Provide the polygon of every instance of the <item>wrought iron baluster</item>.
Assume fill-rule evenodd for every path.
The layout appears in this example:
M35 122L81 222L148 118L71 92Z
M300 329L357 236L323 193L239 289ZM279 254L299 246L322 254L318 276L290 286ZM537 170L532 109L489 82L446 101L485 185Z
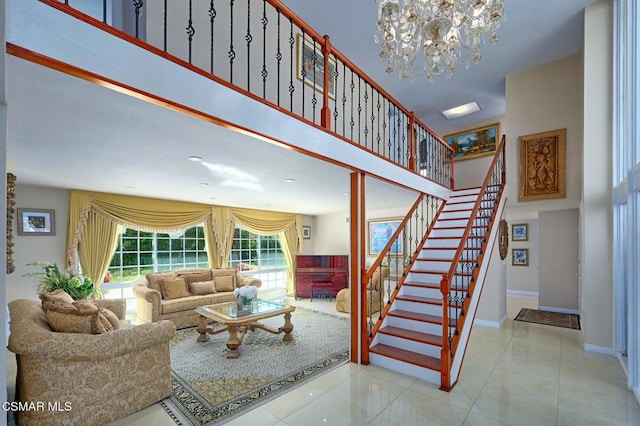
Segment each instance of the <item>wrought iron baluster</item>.
M263 81L263 98L266 99L266 83L268 72L266 66L266 48L267 42L266 35L266 31L268 23L268 19L266 13L266 0L263 0L263 15L261 21L263 29L263 53L262 60L263 62L262 67L261 74Z
M192 13L192 0L189 0L189 15L188 24L186 28L186 32L188 36L188 61L191 65L192 61L192 43L193 37L195 33L195 30L193 26Z
M377 92L377 119L378 117L377 124L377 128L376 141L377 145L375 151L375 152L379 153L380 151L380 143L381 139L380 132L380 110L381 112L380 92Z
M167 4L167 0L164 0L163 11L163 48L164 52L167 52L167 21L168 15Z
M107 23L107 0L103 0L102 4L103 6L103 17L102 21L103 23Z
M302 117L305 118L305 82L307 74L306 67L304 63L303 57L301 57L300 60L301 63L297 65L299 68L297 71L301 73L302 81L301 80L302 90ZM302 46L302 51L304 52L304 46L306 42L306 30L303 28L301 28L302 36L300 42ZM304 56L304 53L303 54L300 56Z
M143 6L143 0L133 0L134 9L135 17L135 37L139 39L139 21L141 13L141 9ZM68 4L68 2L65 3Z
M338 119L339 115L338 110L338 85L339 69L338 65L337 58L335 58L334 75L334 86L335 90L334 95L334 107L333 111L334 123L333 129L337 134L338 130Z
M354 71L350 68L351 74L351 82L350 86L351 92L351 99L350 106L351 110L350 127L350 138L353 142L354 138L353 135L355 123L354 118L353 112L354 104L354 92L355 86L353 77Z
M277 67L277 76L276 80L277 90L277 105L280 106L280 86L281 64L282 57L281 48L281 9L276 7L277 17L277 51L276 55Z
M342 96L341 100L342 102L342 135L346 137L346 103L347 99L346 94L346 82L347 78L346 71L346 65L343 61L343 63Z
M361 121L362 105L361 101L362 97L361 94L361 87L362 79L360 75L358 73L358 104L357 111L358 115L357 122L357 132L358 144L362 143L361 142Z
M234 4L235 0L230 0L230 47L228 55L230 62L230 83L234 84L233 83L233 66L236 55L234 48L233 39L234 33L233 28L234 30Z
M312 56L313 64L313 80L312 103L312 120L315 124L316 120L316 116L317 98L316 94L317 84L316 80L317 76L316 69L318 55L317 57L317 46L316 41L318 40L314 37L312 37L313 45L313 52Z
M368 101L369 97L368 90L368 84L365 80L364 91L364 143L365 147L368 147L367 142L368 144L368 135L369 131L368 126Z
M210 0L210 6L208 12L210 19L210 70L211 74L214 74L214 57L215 35L214 37L215 31L215 20L217 13L216 8L215 10L214 0Z
M250 91L250 67L251 59L250 48L253 38L251 34L250 26L251 6L251 0L247 0L247 30L245 35L245 39L247 48L247 91Z
M293 83L294 63L293 46L294 48L295 39L293 35L293 28L294 20L290 17L290 33L289 37L290 53L290 81L289 85L290 101L290 111L293 112L293 96L295 89Z
M383 136L382 137L383 139L387 139L388 135L387 130L387 117L389 114L389 105L388 101L385 96L384 98L383 96L383 101L382 116L383 120L382 125L382 132ZM377 153L384 155L385 146L382 147L382 153L379 149Z

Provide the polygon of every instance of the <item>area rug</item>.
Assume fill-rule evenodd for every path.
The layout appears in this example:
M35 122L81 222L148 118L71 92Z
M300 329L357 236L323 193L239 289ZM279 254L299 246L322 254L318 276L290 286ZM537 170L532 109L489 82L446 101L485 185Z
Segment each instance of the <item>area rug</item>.
M516 321L519 321L535 323L553 326L568 328L580 330L580 326L579 315L574 314L560 313L523 308L521 310L515 318Z
M173 395L160 402L178 425L215 425L223 423L254 408L331 369L349 361L350 319L304 309L298 307L292 314L293 332L293 342L284 342L281 335L274 335L261 330L248 332L239 348L240 356L236 359L226 359L228 332L212 335L207 342L197 342L198 332L193 328L178 331L170 344L171 364L173 380ZM263 324L276 329L284 323L283 316L260 320Z

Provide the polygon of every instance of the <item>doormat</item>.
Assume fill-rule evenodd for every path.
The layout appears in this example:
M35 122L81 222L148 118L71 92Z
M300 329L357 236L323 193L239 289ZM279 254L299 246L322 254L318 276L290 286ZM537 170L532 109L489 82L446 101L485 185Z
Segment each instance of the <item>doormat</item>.
M521 310L515 318L516 321L528 322L553 326L580 330L580 326L579 315L574 314L560 313L523 308Z
M348 318L313 311L297 307L290 320L294 324L293 341L284 342L281 335L275 335L259 330L247 333L239 349L240 357L236 359L226 359L228 332L212 335L208 342L197 342L198 333L194 328L178 331L170 344L173 390L172 395L160 402L178 425L189 425L208 426L221 424L283 394L301 384L349 361L350 322ZM261 320L263 324L276 329L282 325L284 319L280 316Z

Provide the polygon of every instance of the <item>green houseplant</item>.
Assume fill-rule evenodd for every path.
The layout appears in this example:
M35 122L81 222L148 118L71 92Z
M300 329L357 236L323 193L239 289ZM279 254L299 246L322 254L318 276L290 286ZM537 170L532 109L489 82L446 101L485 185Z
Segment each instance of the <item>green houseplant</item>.
M57 289L61 289L77 300L88 299L98 297L99 293L94 284L92 279L70 270L62 272L58 265L45 262L36 262L28 265L38 267L37 271L25 274L37 278L36 289L38 294L48 293Z

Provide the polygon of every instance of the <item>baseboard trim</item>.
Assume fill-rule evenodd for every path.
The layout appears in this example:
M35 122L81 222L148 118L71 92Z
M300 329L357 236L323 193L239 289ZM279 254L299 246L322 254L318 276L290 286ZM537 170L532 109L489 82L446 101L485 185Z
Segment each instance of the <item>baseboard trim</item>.
M579 311L574 309L570 309L553 307L542 306L538 306L538 310L553 312L559 313L574 314L579 315Z
M615 355L614 350L613 348L609 347L597 346L599 345L584 344L584 350L587 352L613 356Z
M487 327L500 329L507 318L506 315L502 317L500 321L491 321L487 320L479 319L478 318L474 319L474 325L484 326Z
M528 291L512 290L507 290L507 295L527 296L530 297L538 297L539 293L537 292Z
M635 387L632 389L638 403L639 405L640 403L640 387Z

